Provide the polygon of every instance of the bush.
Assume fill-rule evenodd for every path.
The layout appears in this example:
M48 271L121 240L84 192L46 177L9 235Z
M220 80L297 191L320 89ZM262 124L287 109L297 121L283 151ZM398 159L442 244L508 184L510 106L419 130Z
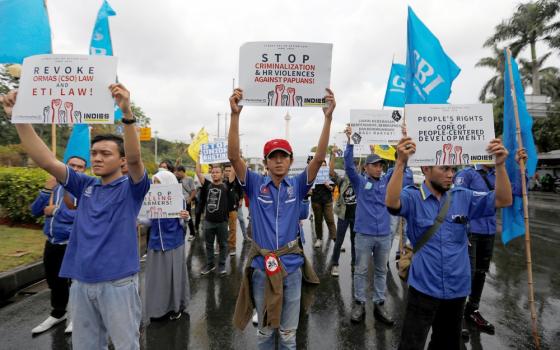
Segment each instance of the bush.
M14 223L41 223L43 218L37 218L31 215L30 206L33 202L49 176L43 169L35 168L0 167L0 200L1 216L8 219Z

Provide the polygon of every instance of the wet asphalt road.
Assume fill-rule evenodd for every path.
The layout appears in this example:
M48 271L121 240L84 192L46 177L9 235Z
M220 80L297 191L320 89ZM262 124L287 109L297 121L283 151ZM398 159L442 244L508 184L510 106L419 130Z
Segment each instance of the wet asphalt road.
M321 284L316 293L316 300L309 313L301 318L298 333L298 349L394 349L398 345L404 309L405 290L395 271L394 252L391 253L391 270L387 280L387 304L397 322L394 328L389 328L375 321L371 301L367 305L365 322L357 325L350 322L349 317L352 300L352 284L350 268L350 243L348 234L344 244L346 250L340 257L340 278L330 277L328 264L334 244L325 242L320 250L311 248L309 220L304 227L308 239L304 250L312 261L321 279ZM188 308L189 315L178 320L152 323L142 329L141 349L256 349L256 330L250 323L244 331L234 329L231 322L241 274L249 246L240 244L241 236L239 231L237 255L228 259L228 275L224 277L199 275L206 259L203 241L200 237L187 246L191 291L191 299ZM466 349L533 349L527 298L527 277L523 239L518 239L506 248L497 238L493 260L481 304L481 312L496 325L496 335L490 335L472 330ZM531 194L530 211L536 305L542 349L560 349L560 273L558 269L560 261L560 195L537 193ZM60 325L36 337L31 336L30 330L47 316L49 311L49 291L40 287L38 293L16 299L16 301L0 309L0 349L71 349L71 338L64 335L64 326ZM399 245L395 239L393 250Z

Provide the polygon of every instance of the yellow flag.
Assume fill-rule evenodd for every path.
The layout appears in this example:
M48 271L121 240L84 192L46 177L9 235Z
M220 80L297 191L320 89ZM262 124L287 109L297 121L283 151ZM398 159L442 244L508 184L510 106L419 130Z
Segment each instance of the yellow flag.
M374 153L378 155L383 159L394 161L396 160L395 155L396 151L394 147L389 145L374 145Z
M209 142L209 136L207 132L204 128L201 128L189 146L187 152L192 159L196 162L200 161L199 160L200 146ZM202 164L201 169L202 173L206 174L209 170L209 166L206 164Z

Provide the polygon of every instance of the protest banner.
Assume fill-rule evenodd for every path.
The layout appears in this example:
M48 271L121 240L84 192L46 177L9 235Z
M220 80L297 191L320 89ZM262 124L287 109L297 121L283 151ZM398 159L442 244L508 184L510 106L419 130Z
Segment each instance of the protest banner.
M149 127L141 127L139 130L139 140L142 141L150 141L152 137L151 136L151 128Z
M228 142L217 142L213 143L202 144L200 148L200 164L206 164L227 163L229 162L228 155Z
M65 55L38 55L29 57L24 60L17 101L14 107L12 121L14 123L54 124L112 124L114 120L114 102L108 86L116 81L117 58L110 56Z
M330 81L332 54L332 44L296 42L249 42L242 45L240 49L239 68L240 87L243 91L243 99L239 104L253 106L288 106L301 107L326 106L324 98L326 93L325 89L330 87Z
M303 172L304 170L307 166L307 161L308 157L306 156L296 156L293 158L293 162L289 169L288 176L296 176Z
M183 201L184 201L181 184L177 183L177 184L166 185L160 184L152 184L144 199L139 216L143 216L151 219L176 218L180 218L180 211L184 209Z
M486 152L486 148L489 142L495 137L493 119L492 104L457 105L439 104L413 104L405 106L408 135L416 142L416 153L409 159L408 166L460 165L485 164L494 164L494 157Z
M350 111L350 122L353 132L351 137L355 144L371 145L376 144L390 145L397 144L402 137L402 130L401 126L402 120L402 116L398 110L361 110L355 109Z

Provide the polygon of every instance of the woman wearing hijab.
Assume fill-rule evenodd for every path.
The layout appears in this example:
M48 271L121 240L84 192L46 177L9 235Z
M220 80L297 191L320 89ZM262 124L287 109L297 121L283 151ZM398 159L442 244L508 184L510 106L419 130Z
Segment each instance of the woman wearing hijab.
M182 226L182 220L190 219L188 211L181 210L181 219L176 218L164 219L148 219L146 223L151 225L148 247L145 288L145 298L146 318L151 319L160 319L168 317L172 320L179 319L186 308L188 303L189 291L188 273L186 264L184 232ZM152 178L153 184L178 184L175 174L161 168Z

